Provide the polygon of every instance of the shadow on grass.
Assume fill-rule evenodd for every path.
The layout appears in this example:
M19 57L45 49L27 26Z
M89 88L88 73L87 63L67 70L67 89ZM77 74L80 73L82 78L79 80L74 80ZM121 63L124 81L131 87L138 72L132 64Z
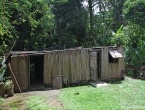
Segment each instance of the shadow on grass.
M64 84L63 83L63 88L72 87L85 86L89 85L89 81L79 81L81 82L72 83L66 84L68 85Z
M108 80L104 82L107 82L105 83L112 84L119 84L123 83L124 80Z

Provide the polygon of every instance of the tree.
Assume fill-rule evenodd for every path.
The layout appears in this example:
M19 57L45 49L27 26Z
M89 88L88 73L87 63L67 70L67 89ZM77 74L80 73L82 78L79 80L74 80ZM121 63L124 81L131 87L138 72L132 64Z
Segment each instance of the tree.
M124 45L126 50L125 53L125 63L131 65L133 68L133 75L135 76L139 76L140 71L139 71L141 66L145 61L145 52L144 48L145 42L145 36L144 38L145 32L144 16L145 6L145 2L144 0L136 1L128 0L124 3L123 12L123 13L126 23L123 27L123 24L120 29L119 29L115 35L115 36L112 40L112 41L114 40L116 44L120 44Z
M2 7L1 14L1 22L0 26L2 31L1 32L1 38L3 43L10 39L10 38L18 40L14 49L17 50L33 50L37 49L44 48L50 45L49 43L52 36L54 32L54 24L53 15L51 12L50 7L51 7L49 3L47 1L43 0L37 0L39 1L31 0L32 1L26 0L20 0L22 1L17 0L13 0L9 1L10 0L3 0L5 1L0 1L2 2L1 7ZM7 43L7 45L11 45L9 44Z
M13 2L11 12L12 10L13 18L10 20L14 20L13 19L17 22L13 23L13 25L15 28L19 37L18 42L17 40L16 48L14 49L21 50L32 50L37 49L44 48L48 46L47 41L51 38L51 34L53 31L53 15L50 10L48 2L44 1L38 1L32 0L34 1L24 1L18 2L18 7L14 8L13 9L15 2ZM21 44L23 45L20 45Z
M56 27L55 29L57 42L58 45L66 45L68 47L85 46L88 44L87 40L87 32L88 20L88 16L86 11L82 6L82 4L78 1L80 0L69 0L69 1L63 4L55 5L53 11L55 15Z
M126 0L108 0L108 2L110 5L110 9L108 10L110 10L112 14L113 23L112 26L113 24L112 29L114 32L118 32L117 31L122 24L126 24L125 23L123 16L123 7Z
M145 21L144 23L145 16L144 18L145 12L145 1L143 0L137 0L131 1L133 0L127 0L124 5L124 14L126 21L130 22L134 24L137 24L144 28L145 28Z
M88 6L90 21L90 38L92 38L93 41L95 41L95 45L102 45L106 46L110 45L111 38L113 37L112 32L117 32L118 28L124 23L122 15L123 5L125 0L115 1L117 0L88 0L89 8Z
M12 36L16 34L16 32L13 26L12 26L9 18L11 17L10 14L9 9L6 4L7 4L7 0L1 0L0 3L0 56L2 56L4 52L10 51L9 50L11 44L12 46L12 44L14 40L17 36ZM2 59L3 58L0 58L0 63Z

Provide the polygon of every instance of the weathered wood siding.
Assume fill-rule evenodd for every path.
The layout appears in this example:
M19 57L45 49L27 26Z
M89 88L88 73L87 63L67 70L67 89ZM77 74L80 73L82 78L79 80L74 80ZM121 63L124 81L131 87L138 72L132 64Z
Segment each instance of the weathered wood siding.
M118 52L120 52L123 56L121 59L120 57L118 61L119 65L118 68L119 66L118 71L118 77L121 78L122 76L121 70L124 70L124 48L122 47L118 47Z
M113 63L109 63L109 50L112 50L112 48L104 47L103 49L102 47L101 57L102 61L101 59L101 79L106 79L104 80L111 79L120 79L121 77L121 70L124 70L124 58L125 57L121 58L118 58L118 62ZM123 47L119 47L117 48L118 52L119 52L124 56L124 48Z
M98 80L98 67L97 62L98 58L97 60L98 56L97 58L97 52L90 52L90 72L91 80L96 81Z
M23 56L12 56L11 59L11 64L13 72L20 87L22 91L27 90L28 90L29 84L29 56L25 56L27 55ZM18 89L14 80L13 79L14 84L15 88L14 86L15 91L18 91Z
M77 49L73 49L69 50L63 50L47 52L44 56L44 84L48 84L46 85L52 84L52 76L55 75L62 75L66 76L67 79L69 83L74 83L76 82L90 80L90 76L89 59L89 51L86 49L81 49L75 50Z
M109 61L108 56L108 48L106 47L104 48L102 48L101 53L101 79L104 79L108 77L108 65Z

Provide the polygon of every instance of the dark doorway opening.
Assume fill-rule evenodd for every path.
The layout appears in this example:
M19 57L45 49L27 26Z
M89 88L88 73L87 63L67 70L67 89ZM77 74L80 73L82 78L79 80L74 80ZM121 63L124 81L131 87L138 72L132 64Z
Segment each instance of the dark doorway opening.
M34 89L34 90L39 88L43 86L43 76L44 62L44 55L39 55L35 56L30 56L30 89Z
M98 67L97 71L98 70L97 72L98 74L98 79L101 79L101 51L98 51L97 55L98 53L97 57L98 57L97 63Z

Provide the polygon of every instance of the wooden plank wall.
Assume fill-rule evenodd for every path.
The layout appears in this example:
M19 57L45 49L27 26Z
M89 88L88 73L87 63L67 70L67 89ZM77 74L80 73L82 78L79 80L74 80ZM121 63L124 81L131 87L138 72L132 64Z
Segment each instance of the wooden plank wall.
M107 79L108 75L108 66L109 62L108 55L108 48L106 47L102 48L100 49L102 49L101 52L101 79Z
M22 91L28 90L29 86L29 56L12 56L11 59L11 63L12 69L17 81L18 81L18 83ZM13 80L14 84L15 88L14 86L15 91L18 91L18 89L14 81Z
M98 80L98 66L97 62L98 58L97 60L98 56L97 58L97 52L90 52L90 72L91 80L96 81Z
M124 70L124 47L118 47L118 52L120 52L123 56L123 58L119 58L118 63L119 61L119 65L118 68L119 66L118 71L118 77L121 78L122 76L121 70Z
M77 83L75 82L90 80L90 75L89 58L89 51L86 49L72 49L70 50L63 50L47 52L44 56L44 84L48 85L51 84L52 84L52 76L55 75L65 75L69 83Z
M124 70L124 58L118 58L118 63L109 63L109 56L108 58L109 52L108 52L110 48L111 51L111 48L105 47L103 49L102 47L101 57L102 61L101 59L101 79L107 80L110 79L120 79L121 77L121 70ZM120 52L124 57L124 48L122 47L118 47L118 52Z

